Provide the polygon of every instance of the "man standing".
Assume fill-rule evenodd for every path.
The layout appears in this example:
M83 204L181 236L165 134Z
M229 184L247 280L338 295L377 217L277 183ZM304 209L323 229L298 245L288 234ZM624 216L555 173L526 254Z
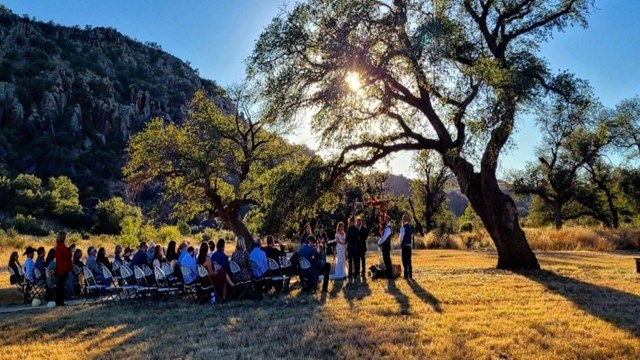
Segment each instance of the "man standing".
M358 230L358 250L359 262L361 269L361 275L364 279L366 270L366 255L367 247L368 231L367 227L363 225L362 220L359 215L356 219L356 227Z
M65 244L66 234L64 231L59 231L56 241L56 249L55 254L57 282L55 293L55 301L57 306L64 306L65 289L68 275L73 269L71 255L70 251Z
M359 248L359 237L358 230L354 223L354 218L350 217L348 220L348 227L346 233L347 253L348 257L349 271L349 278L356 277L360 275L359 263L360 261Z
M378 242L378 246L380 246L382 252L383 260L385 267L385 277L391 280L392 276L392 265L390 253L391 249L391 238L392 230L390 224L390 218L388 215L384 215L383 219L383 229L380 240Z
M412 266L411 262L412 250L412 243L413 239L414 231L413 227L409 223L409 216L405 214L402 218L403 224L400 230L399 240L401 247L402 257L402 261L404 272L404 279L412 279Z

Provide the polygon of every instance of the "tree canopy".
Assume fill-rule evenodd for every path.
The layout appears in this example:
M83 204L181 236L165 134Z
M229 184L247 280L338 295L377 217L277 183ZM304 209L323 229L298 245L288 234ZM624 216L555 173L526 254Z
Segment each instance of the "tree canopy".
M484 0L419 1L401 0L387 1L369 0L349 1L312 0L296 4L290 11L274 19L261 36L249 61L249 73L262 81L269 118L280 122L293 122L311 111L313 129L320 134L325 145L335 151L334 177L354 167L368 166L397 151L431 149L436 150L456 176L461 189L483 221L498 250L500 268L540 268L518 223L516 207L512 199L500 191L495 174L499 156L514 130L516 116L547 87L550 72L545 61L536 54L540 44L555 32L576 24L586 26L586 18L593 4L593 0L514 0L506 1Z

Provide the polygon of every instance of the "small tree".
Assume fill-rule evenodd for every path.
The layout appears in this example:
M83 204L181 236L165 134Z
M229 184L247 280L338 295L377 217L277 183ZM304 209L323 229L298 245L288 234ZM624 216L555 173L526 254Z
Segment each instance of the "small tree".
M445 187L452 176L451 172L445 167L433 151L424 150L419 152L415 158L415 167L418 174L418 178L412 182L412 195L416 202L417 210L413 212L417 230L424 235L434 229L436 225L436 216L446 203L446 196ZM419 219L422 219L424 223L424 233L422 230L423 226ZM412 209L414 207L410 202Z

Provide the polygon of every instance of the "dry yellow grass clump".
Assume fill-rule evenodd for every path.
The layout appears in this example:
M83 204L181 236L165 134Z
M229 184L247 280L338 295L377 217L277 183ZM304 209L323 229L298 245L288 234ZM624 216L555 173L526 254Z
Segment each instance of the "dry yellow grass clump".
M7 314L0 315L0 358L100 358L104 359L141 358L388 358L397 359L640 359L640 276L634 272L633 257L627 254L580 252L553 252L537 253L544 271L518 273L495 270L496 258L494 251L419 250L414 253L414 281L394 280L332 282L326 294L301 294L296 291L286 296L269 296L263 301L231 302L223 305L201 306L180 302L77 307ZM377 262L377 254L370 252L369 263ZM399 253L394 253L393 261L399 263Z

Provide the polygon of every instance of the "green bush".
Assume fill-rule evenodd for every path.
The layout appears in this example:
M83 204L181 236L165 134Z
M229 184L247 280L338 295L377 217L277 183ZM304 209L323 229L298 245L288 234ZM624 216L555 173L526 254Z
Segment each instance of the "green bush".
M180 221L177 223L177 227L181 235L186 236L191 234L191 229L189 225L185 222L184 221Z
M158 240L158 230L151 224L148 223L143 226L142 227L140 231L140 241L144 241L148 243L154 241Z
M96 207L96 212L97 220L92 230L95 233L120 234L122 230L121 223L126 216L129 216L138 218L141 224L142 218L142 214L140 208L126 204L122 199L123 198L115 197L106 201L100 202Z
M121 220L120 224L121 232L118 238L120 244L125 247L136 247L139 243L139 239L142 222L142 218L137 216L127 215Z
M177 226L162 226L158 231L158 239L160 240L162 244L166 244L170 241L173 240L177 242L181 238L181 234Z
M474 227L473 223L468 221L461 224L460 228L460 232L465 233L473 232L474 231Z
M24 236L19 236L14 228L8 228L10 229L6 232L0 229L0 248L4 248L13 250L14 249L20 249L24 248L26 244Z
M48 232L40 221L36 220L33 216L29 215L17 214L11 222L12 227L14 227L19 233L23 234L27 234L39 236L43 236L48 235Z

